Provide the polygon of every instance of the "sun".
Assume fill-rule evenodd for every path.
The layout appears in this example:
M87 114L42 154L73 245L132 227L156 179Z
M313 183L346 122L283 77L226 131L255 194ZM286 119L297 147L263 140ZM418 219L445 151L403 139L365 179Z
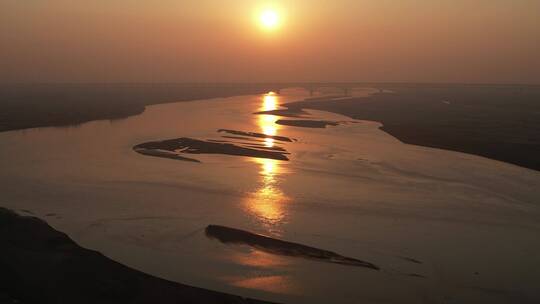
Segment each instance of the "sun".
M278 13L274 10L269 9L262 11L260 15L260 22L263 28L268 29L274 29L278 27L280 23L280 17Z

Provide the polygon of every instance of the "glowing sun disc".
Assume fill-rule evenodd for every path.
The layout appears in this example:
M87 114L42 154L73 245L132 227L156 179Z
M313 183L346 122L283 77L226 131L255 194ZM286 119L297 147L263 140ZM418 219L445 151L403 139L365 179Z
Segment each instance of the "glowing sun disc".
M263 27L270 29L277 27L279 24L280 19L278 14L276 11L272 10L266 10L261 13L260 17L260 21Z

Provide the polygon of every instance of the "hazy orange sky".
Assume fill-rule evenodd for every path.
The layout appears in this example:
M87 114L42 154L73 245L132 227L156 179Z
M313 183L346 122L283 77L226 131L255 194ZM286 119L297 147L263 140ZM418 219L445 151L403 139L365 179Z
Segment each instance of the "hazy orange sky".
M306 0L284 1L232 0L155 1L133 0L0 0L0 82L197 82L332 81L540 83L540 0ZM278 30L264 31L256 18L263 8L274 8L280 15L282 22Z

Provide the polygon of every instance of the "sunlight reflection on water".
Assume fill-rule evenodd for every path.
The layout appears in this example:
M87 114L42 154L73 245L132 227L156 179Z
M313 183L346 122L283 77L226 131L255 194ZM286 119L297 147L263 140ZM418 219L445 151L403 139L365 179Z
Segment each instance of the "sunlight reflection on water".
M260 182L261 186L254 192L248 195L247 204L248 211L253 214L271 231L275 233L277 225L283 223L286 213L286 205L290 200L280 188L280 178L284 171L281 165L280 161L271 159L257 159L253 160L260 166ZM257 120L257 124L263 134L273 136L278 135L279 125L275 124L278 116L272 115L258 115ZM260 111L270 111L278 109L279 105L279 96L272 92L263 96ZM275 140L268 137L264 142L266 147L271 148L276 145Z

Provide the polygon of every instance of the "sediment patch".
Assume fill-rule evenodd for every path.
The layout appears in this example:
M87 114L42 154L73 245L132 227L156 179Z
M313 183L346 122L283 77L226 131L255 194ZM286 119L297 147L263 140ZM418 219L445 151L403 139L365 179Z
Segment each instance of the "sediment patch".
M284 136L268 135L262 133L250 132L241 131L226 129L221 129L217 131L221 133L226 133L234 135L247 137L262 138L267 138L285 142L293 142L293 139Z
M328 126L337 126L341 124L338 122L333 121L315 120L278 120L274 123L281 125L291 126L295 127L312 128L325 128Z
M271 159L288 161L287 152L283 149L276 148L274 149L242 146L233 143L223 142L208 141L189 138L179 138L160 141L149 142L137 145L133 149L137 152L144 155L167 158L178 160L199 162L200 161L182 156L179 154L219 154Z
M377 265L364 261L353 258L343 256L334 252L304 245L302 244L285 241L261 235L238 229L215 225L209 225L205 231L206 235L210 238L216 239L225 244L238 244L250 246L259 250L278 255L297 257L325 262L350 266L363 267L379 271L380 269Z

